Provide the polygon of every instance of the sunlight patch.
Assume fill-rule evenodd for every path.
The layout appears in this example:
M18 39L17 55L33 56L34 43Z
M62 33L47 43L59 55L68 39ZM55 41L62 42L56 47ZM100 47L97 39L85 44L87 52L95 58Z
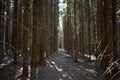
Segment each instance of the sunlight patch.
M67 77L67 75L66 74L62 74L63 77Z
M63 71L60 67L59 69L57 65L54 65L57 70L57 71L62 72Z
M31 73L30 75L31 71L31 67L29 65L28 68L28 76L30 79L31 75Z
M85 69L88 71L92 73L96 73L97 72L91 69Z
M84 62L84 60L80 59L77 60L80 62Z
M63 80L61 77L59 80Z
M96 57L93 55L91 55L91 60L96 60ZM85 54L86 57L89 57L89 55Z
M55 64L55 62L50 62L53 64Z

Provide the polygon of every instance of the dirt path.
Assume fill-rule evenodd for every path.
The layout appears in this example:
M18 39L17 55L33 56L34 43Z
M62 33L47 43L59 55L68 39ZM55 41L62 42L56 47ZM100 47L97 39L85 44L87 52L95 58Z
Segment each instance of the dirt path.
M29 68L29 77L25 78L18 77L22 72L22 67L19 65L12 65L14 64L9 65L2 69L0 69L0 80L95 80L96 76L96 73L94 69L94 63L90 63L85 60L87 59L79 59L79 62L78 63L74 63L71 56L67 55L64 51L57 51L57 52L52 54L47 60L47 65L45 66L40 66L35 69L30 70Z
M62 76L60 80L95 80L96 76L96 73L94 69L94 63L90 63L85 60L87 59L79 59L79 62L78 63L74 63L71 56L67 54L64 53L64 51L57 51L59 52L55 53L48 59L51 64L52 64L58 73Z

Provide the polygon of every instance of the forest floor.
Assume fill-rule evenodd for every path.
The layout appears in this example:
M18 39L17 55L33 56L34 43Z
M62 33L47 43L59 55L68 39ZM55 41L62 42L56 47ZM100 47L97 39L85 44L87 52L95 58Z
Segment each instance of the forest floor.
M78 63L74 63L73 60L73 58L69 55L67 54L63 51L58 51L54 53L48 58L47 57L46 63L48 63L44 66L40 66L35 69L30 70L30 68L28 65L29 72L29 76L26 78L22 78L24 77L20 78L22 77L18 76L22 74L22 65L21 63L16 65L12 64L7 65L1 68L0 69L0 80L96 80L97 74L95 70L95 66L94 62L89 62L88 63L87 58L79 58Z

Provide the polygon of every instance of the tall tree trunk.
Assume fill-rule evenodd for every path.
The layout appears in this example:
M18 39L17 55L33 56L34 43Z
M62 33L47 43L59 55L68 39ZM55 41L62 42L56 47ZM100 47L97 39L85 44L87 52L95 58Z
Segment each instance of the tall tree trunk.
M12 46L13 46L12 50L14 54L14 63L17 63L17 22L18 24L17 20L17 16L18 4L18 0L14 0L14 18L12 30Z
M77 31L76 18L76 0L74 0L74 43L73 41L74 45L74 61L77 62L78 60L78 40Z
M80 4L80 25L79 32L79 36L80 40L79 38L80 42L79 41L80 45L81 56L84 56L84 51L85 53L84 48L85 48L84 45L84 30L85 26L84 21L84 10L83 5L84 7L84 1L82 0Z
M23 31L23 76L28 76L28 35L30 23L30 20L29 15L30 15L29 11L30 7L30 0L24 0L24 16L23 14L24 18L24 22L23 20L24 24Z
M116 0L112 0L112 27L113 33L112 31L113 35L112 33L113 39L113 61L117 61L118 59L118 51L117 46L118 48L117 43L117 39L118 41L117 34L118 30L117 29L117 21L116 8ZM119 75L113 76L119 71L116 65L115 65L114 69L112 71L112 76L116 79L112 79L115 80L119 77L116 77Z
M32 53L31 66L33 68L37 66L37 62L36 64L37 58L36 60L37 56L37 48L38 50L37 43L37 20L36 22L37 18L38 4L38 0L34 0L33 3L33 26L32 30L33 28L32 35L33 33L32 38Z
M7 11L6 18L6 29L5 33L6 31L5 37L6 35L6 41L5 39L6 45L6 49L9 54L10 50L10 36L11 38L10 31L10 26L11 28L10 23L10 15L11 17L10 10L10 0L7 0L7 6L6 13Z
M45 34L44 30L45 26L45 2L47 1L42 0L38 2L38 4L39 2L38 7L42 7L40 9L38 8L39 9L38 12L38 16L40 16L38 19L38 23L41 23L37 25L39 26L38 30L41 32L38 33L38 37L39 41L38 39L39 44L37 45L39 46L38 53L38 57L39 55L38 60L38 65L43 65L45 62L45 55L44 57L45 53L45 47L44 49L45 43ZM42 5L39 5L40 4Z
M91 35L90 22L90 2L89 4L90 0L87 0L87 22L88 26L87 24L88 28L88 48L89 56L89 60L91 60Z
M3 19L3 5L4 7L3 3L4 5L3 1L0 1L0 57L2 57L3 51L2 53L3 49L3 45L2 47L3 43L2 41L3 35L2 37L3 31L3 21L2 23Z
M104 28L103 26L104 30L103 32L104 32L103 42L102 46L104 50L103 54L102 63L101 61L101 66L102 66L104 71L106 71L109 66L110 66L110 62L112 57L112 33L111 35L112 31L112 27L111 16L111 0L104 0L104 17L103 15L104 19ZM109 73L105 76L106 80L110 80L111 78L111 74Z
M23 1L22 0L18 0L18 24L19 26L17 30L18 30L18 54L21 54L23 50Z
M96 16L97 20L97 51L95 55L97 58L100 52L101 50L102 52L101 45L101 41L103 41L102 33L103 29L102 31L103 23L102 24L103 19L103 1L101 0L97 0L97 18Z
M112 22L113 36L113 47L114 57L114 61L118 60L117 59L118 54L117 56L118 53L117 46L117 31L118 33L117 26L117 20L116 16L117 18L116 13L116 0L112 0Z

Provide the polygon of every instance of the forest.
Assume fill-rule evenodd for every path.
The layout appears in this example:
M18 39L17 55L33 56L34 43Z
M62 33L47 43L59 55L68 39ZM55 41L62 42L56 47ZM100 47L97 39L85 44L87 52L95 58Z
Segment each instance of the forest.
M120 0L0 0L0 80L120 80Z

